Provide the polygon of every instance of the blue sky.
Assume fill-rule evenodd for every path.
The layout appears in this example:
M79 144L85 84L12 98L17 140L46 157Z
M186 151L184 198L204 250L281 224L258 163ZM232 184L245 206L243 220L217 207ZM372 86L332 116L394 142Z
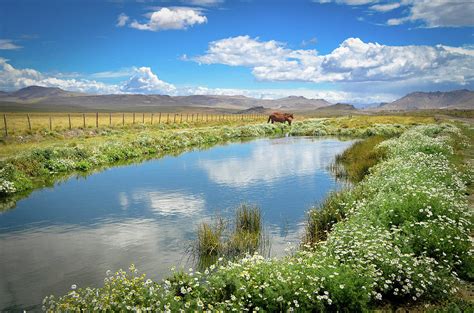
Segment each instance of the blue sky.
M92 1L3 0L0 4L0 90L13 90L30 85L55 86L70 90L97 93L152 93L176 95L201 94L240 94L260 98L275 98L292 95L301 95L311 98L325 98L334 102L368 103L392 100L409 92L474 88L474 1L438 0L354 0L234 1L226 0L138 1L126 0Z

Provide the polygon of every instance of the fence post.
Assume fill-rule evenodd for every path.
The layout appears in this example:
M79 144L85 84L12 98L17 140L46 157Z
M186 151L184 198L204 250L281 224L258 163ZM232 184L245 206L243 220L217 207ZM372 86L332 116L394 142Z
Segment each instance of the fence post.
M154 113L151 113L151 125L153 125L153 121Z
M145 113L143 113L142 118L142 124L144 124L145 117Z
M109 127L113 126L112 125L112 115L110 111L109 113Z
M122 126L125 126L125 113L122 113Z
M159 119L158 124L162 123L161 122L161 112L159 112Z
M31 122L29 114L27 114L27 117L29 130L31 133L32 129Z
M169 112L167 115L167 122L165 123L169 124Z
M183 115L181 112L180 117L180 125L183 121Z
M173 117L173 124L175 124L176 123L176 119L177 113L175 113Z
M49 126L51 132L52 130L52 118L50 114L49 119Z
M68 116L68 120L69 130L73 129L72 128L71 117L69 113Z
M4 128L5 136L8 136L8 132L7 119L6 114L3 114L4 121L4 125L5 129Z
M86 120L85 113L83 113L83 127L85 130L86 126Z
M96 112L96 127L97 129L99 125L98 118L98 114L100 113Z
M133 124L135 124L135 113L133 113Z

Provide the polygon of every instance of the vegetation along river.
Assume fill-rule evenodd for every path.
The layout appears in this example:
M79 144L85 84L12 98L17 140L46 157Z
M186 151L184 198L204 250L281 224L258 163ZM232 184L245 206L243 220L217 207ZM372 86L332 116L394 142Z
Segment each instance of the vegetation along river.
M270 236L272 256L284 255L289 242L297 246L303 227L306 210L324 199L330 191L341 188L342 184L331 175L328 168L336 156L350 146L352 142L326 138L286 137L215 146L211 149L191 151L176 157L170 156L137 164L111 168L87 177L74 177L57 184L53 187L34 191L30 196L19 201L14 209L0 213L0 311L26 309L41 310L41 299L50 294L65 294L73 284L80 286L101 286L107 270L126 269L132 262L153 279L164 277L173 265L190 267L190 263L185 252L191 240L195 237L197 224L218 214L231 217L236 206L244 202L261 207L265 226Z

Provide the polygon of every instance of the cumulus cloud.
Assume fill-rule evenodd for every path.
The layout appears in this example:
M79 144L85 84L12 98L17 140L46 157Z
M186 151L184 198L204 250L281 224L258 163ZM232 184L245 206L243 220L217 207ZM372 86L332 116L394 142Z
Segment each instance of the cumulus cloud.
M153 73L150 67L141 67L136 69L134 75L122 86L121 90L128 93L163 93L167 94L172 93L176 89L174 85L165 82L159 79L157 75Z
M402 81L415 78L432 82L451 82L462 85L473 80L474 72L474 58L472 54L473 50L461 47L451 47L442 45L432 46L389 46L376 43L366 43L358 38L348 38L329 54L319 56L316 50L291 50L285 44L273 40L269 41L264 41L246 36L238 36L211 42L206 54L193 58L197 62L203 64L223 64L233 66L243 66L251 68L253 74L257 79L267 81L297 81L320 82L366 82L389 81Z
M9 39L0 39L0 50L13 50L20 49L23 47L14 43L13 40Z
M129 21L129 17L123 13L122 13L118 16L116 25L117 27L121 27L125 26L128 21Z
M186 29L196 24L200 24L207 23L207 18L200 9L184 7L175 7L171 8L161 8L157 11L152 12L146 15L149 19L146 23L140 23L135 20L130 23L130 27L141 30L155 31L168 30L177 30Z
M0 90L14 90L33 85L47 87L57 87L65 90L90 93L99 94L141 93L145 93L166 94L171 93L175 90L174 86L161 80L153 73L149 67L134 68L131 72L131 76L128 81L117 84L108 84L92 79L60 78L66 75L47 75L33 69L18 69L9 64L7 59L0 58ZM97 78L108 78L117 72L101 72L96 75ZM95 74L89 76L94 77Z

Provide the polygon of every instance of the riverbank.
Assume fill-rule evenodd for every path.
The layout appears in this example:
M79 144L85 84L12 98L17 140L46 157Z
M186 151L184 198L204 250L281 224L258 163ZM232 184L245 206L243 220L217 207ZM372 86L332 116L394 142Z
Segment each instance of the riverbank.
M400 117L393 120L387 117L365 117L322 119L310 119L296 122L291 126L280 124L222 125L210 127L178 128L149 127L141 129L105 130L90 137L81 133L76 137L59 137L55 140L41 140L37 143L31 142L24 143L15 141L5 145L4 157L0 162L0 201L4 209L14 205L14 198L23 196L36 188L47 186L72 174L86 174L91 171L98 170L125 162L139 161L141 159L182 152L193 148L204 147L242 138L252 138L266 136L277 136L286 133L297 136L323 136L327 135L338 136L363 137L375 135L395 135L416 124L429 122L431 118L422 118Z
M472 216L467 203L466 183L472 176L460 172L455 163L456 155L453 148L456 142L466 143L467 138L460 133L459 129L450 125L428 125L411 128L399 137L384 142L379 146L386 151L386 159L371 169L370 174L352 189L345 192L338 204L344 216L331 230L326 241L311 244L294 255L283 259L265 259L258 255L250 256L238 262L221 262L202 273L196 272L176 272L162 283L149 281L132 266L129 272L120 271L106 278L104 287L73 290L62 298L48 297L44 302L44 310L120 310L143 309L175 311L179 309L202 310L209 309L240 310L338 310L361 311L389 304L436 303L449 299L457 292L460 279L473 280L470 234L472 230Z

